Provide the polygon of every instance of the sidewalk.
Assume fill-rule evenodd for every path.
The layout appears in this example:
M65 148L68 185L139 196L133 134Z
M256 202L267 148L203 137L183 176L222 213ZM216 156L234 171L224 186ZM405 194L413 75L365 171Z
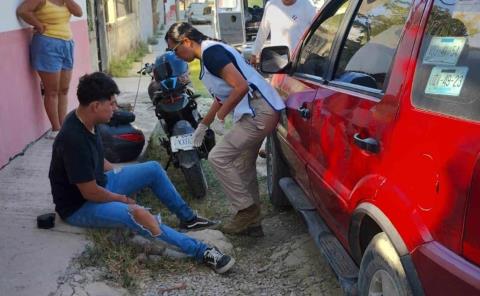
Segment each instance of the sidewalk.
M80 254L84 249L87 242L82 229L69 226L61 221L57 215L55 227L50 230L44 230L36 228L36 219L38 215L54 211L48 176L53 141L42 138L28 147L23 155L19 156L13 160L0 171L0 231L1 235L0 244L0 295L17 296L48 295L56 291L58 286L58 278L64 274L71 260ZM142 77L135 110L136 118L135 125L144 131L147 141L157 122L152 105L147 93L147 86L150 81L147 76ZM130 102L133 106L138 83L138 77L114 79L122 92L118 99L119 102ZM161 37L150 57L154 57L164 51L166 46L164 41Z
M23 156L18 157L0 171L0 232L2 236L0 243L0 287L2 295L47 295L57 289L57 279L64 271L72 258L83 250L86 242L80 229L70 227L57 219L55 227L51 230L41 230L36 227L36 216L45 213L54 211L48 178L48 172L51 155L52 140L41 139L27 149Z
M60 285L59 278L64 275L71 260L76 257L84 250L87 243L83 229L70 226L61 221L57 215L55 227L49 230L44 230L36 228L36 219L38 215L54 211L48 176L53 141L41 138L26 149L24 155L19 156L13 160L0 171L0 231L1 235L0 244L0 295L16 296L53 295ZM134 104L138 87L138 95L135 108L136 119L134 125L142 130L148 140L158 121L147 92L147 88L150 81L150 76L143 76L139 82L139 76L126 78L115 78L121 92L118 98L118 102ZM158 44L152 48L152 52L143 59L145 63L153 63L158 55L162 54L167 46L164 40L164 36L160 36ZM200 30L207 34L211 33L211 28L201 26ZM165 32L173 22L165 25Z

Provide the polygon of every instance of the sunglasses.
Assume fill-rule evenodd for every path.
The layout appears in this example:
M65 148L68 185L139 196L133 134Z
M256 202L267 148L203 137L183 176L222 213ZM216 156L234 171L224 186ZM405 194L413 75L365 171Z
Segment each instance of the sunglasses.
M179 42L172 48L167 48L166 51L173 51L175 54L178 48L183 42L183 40Z

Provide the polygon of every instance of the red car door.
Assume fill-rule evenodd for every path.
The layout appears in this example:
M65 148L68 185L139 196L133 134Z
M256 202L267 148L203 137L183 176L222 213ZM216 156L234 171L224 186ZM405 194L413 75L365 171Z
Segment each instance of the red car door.
M406 48L397 52L397 47L405 31L405 24L411 5L410 1L357 1L345 2L340 9L345 11L345 16L335 31L337 33L331 50L327 76L329 81L318 89L315 100L309 107L311 111L311 121L308 153L311 157L306 166L317 206L328 224L345 246L352 208L349 201L357 194L364 196L373 196L376 189L382 182L382 176L378 173L379 165L388 142L388 135L396 116L399 103L398 93L402 83L393 82L387 86L390 74L393 67L402 67L392 63L395 56L409 56L411 49ZM301 50L300 57L309 55L308 45L312 37ZM402 79L402 72L395 79ZM325 22L318 27L326 26ZM362 192L356 191L358 186Z
M306 193L311 194L306 168L308 146L308 140L310 136L309 110L305 107L314 100L316 92L316 86L307 80L298 80L286 75L276 75L271 82L286 102L286 110L282 112L280 121L278 126L279 144L283 154L289 160L290 168L290 173Z

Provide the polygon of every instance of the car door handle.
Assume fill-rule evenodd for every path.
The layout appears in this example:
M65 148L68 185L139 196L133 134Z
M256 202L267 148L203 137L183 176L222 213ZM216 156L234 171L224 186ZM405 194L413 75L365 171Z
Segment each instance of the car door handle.
M373 153L378 153L380 150L380 146L377 140L373 138L370 137L366 138L362 138L360 137L360 133L355 133L353 137L354 137L354 142L360 149Z
M300 116L304 118L309 119L311 115L310 111L307 107L303 106L301 108L300 106L297 110Z

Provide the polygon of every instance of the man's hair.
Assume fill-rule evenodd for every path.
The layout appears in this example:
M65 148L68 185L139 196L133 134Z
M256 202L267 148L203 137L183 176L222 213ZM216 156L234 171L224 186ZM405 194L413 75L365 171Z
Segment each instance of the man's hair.
M77 97L80 105L84 106L88 106L91 102L98 101L107 101L111 99L111 96L115 94L118 95L120 92L117 85L113 79L106 74L101 72L96 72L84 75L80 78L77 90Z

